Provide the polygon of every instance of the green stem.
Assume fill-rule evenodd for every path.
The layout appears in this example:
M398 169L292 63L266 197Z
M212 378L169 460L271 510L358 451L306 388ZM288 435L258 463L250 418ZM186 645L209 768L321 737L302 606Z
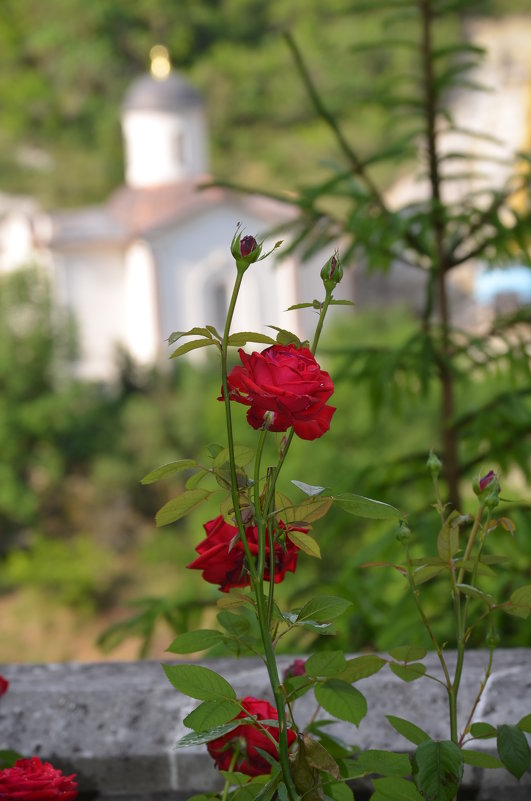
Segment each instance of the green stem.
M434 633L430 623L420 601L419 591L414 581L413 570L410 557L409 549L409 545L406 541L405 545L406 553L406 559L408 571L408 578L413 598L422 621L433 644L439 660L445 679L447 692L450 698L452 691L452 684L449 672L444 657L443 651Z
M260 486L260 472L262 455L267 434L267 430L261 430L255 459L253 488L254 492L254 511L258 534L257 578L263 591L263 584L265 568L266 536L266 525L264 516L261 509Z
M235 307L243 277L243 271L238 271L229 305L221 347L221 364L223 395L225 409L226 425L228 440L229 459L231 480L231 491L235 517L244 549L251 578L256 578L257 573L254 559L250 551L245 532L245 527L242 517L240 507L238 488L231 409L227 375L228 340Z
M457 632L458 636L457 645L457 659L453 685L453 701L455 706L454 711L455 718L457 718L457 697L461 681L464 662L465 649L467 637L466 628L467 618L470 599L468 595L465 601L463 613L459 616ZM464 556L464 561L469 559L479 527L484 507L480 506L468 541ZM484 542L484 536L475 558L470 583L474 587L479 562ZM463 566L459 572L458 583L460 585L465 568ZM490 509L487 518L487 531L490 520ZM457 601L459 604L460 593L458 589L458 596ZM458 742L456 738L454 741Z
M232 773L236 764L237 759L239 755L239 748L235 747L228 770L229 773ZM227 801L228 796L228 792L230 785L230 780L228 777L225 779L225 783L222 796L222 801Z
M471 724L472 719L491 674L493 660L494 644L489 644L489 656L485 674L477 695L475 699L458 744L462 747L464 738Z
M287 725L285 706L286 701L283 688L279 677L275 654L271 638L264 597L261 583L255 580L253 584L257 605L257 614L265 655L265 660L271 687L273 692L279 721L279 743L278 752L284 781L290 801L298 801L298 794L292 778L288 752Z

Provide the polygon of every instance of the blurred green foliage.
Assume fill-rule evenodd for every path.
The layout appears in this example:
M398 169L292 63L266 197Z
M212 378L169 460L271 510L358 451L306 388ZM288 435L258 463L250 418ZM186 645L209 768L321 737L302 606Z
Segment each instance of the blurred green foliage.
M359 164L379 181L412 153L419 120L408 113L401 129L390 123L389 76L411 68L411 47L390 48L398 28L386 29L355 2L260 2L245 0L177 4L69 1L71 14L65 14L63 1L6 0L0 27L2 48L0 79L6 110L0 133L7 154L17 145L42 148L58 161L53 174L30 169L9 157L4 188L28 186L50 202L70 203L100 197L121 179L117 111L126 83L143 69L153 39L166 40L174 59L206 93L213 120L216 174L281 189L303 174L311 179L299 194L301 215L300 242L310 250L342 235L351 254L362 254L373 267L388 266L393 257L405 254L433 277L439 264L434 232L442 222L450 256L484 229L485 252L493 258L514 254L525 218L507 227L498 212L509 196L495 191L485 215L471 205L442 211L437 201L396 216L383 213L371 185L360 180ZM101 642L109 648L132 634L141 638L146 655L161 619L180 632L203 616L212 620L219 592L186 573L205 521L219 512L214 502L166 529L154 530L154 512L182 488L182 476L144 488L138 480L157 465L180 458L208 459L206 445L223 439L223 407L216 402L220 377L210 361L201 367L182 362L172 371L143 374L122 357L122 378L113 389L67 380L74 343L70 323L53 315L49 287L40 273L29 271L0 280L0 528L0 590L6 598L24 587L94 614L133 604L133 615L109 629ZM294 442L282 489L297 498L291 478L381 499L408 513L414 549L435 550L436 533L430 478L425 468L429 447L442 448L440 396L442 374L451 375L455 406L445 423L459 440L459 469L455 477L464 512L473 507L471 480L476 473L499 468L508 512L517 521L516 537L496 532L496 551L503 550L517 569L484 578L485 589L506 592L530 570L529 497L531 398L529 367L529 309L497 323L482 339L440 326L433 292L421 322L401 310L339 316L323 342L322 359L336 381L336 413L330 433L316 443ZM355 613L339 626L340 645L347 650L386 648L417 635L416 614L393 567L363 568L370 561L398 562L402 555L393 527L351 519L334 509L314 530L324 554L322 564L301 556L300 570L279 588L280 604L300 603L324 588L354 601ZM309 103L279 32L288 26L295 29L297 45L326 104L329 119ZM504 645L531 645L531 636L514 619L500 619ZM446 15L437 30L438 44L453 40L463 19ZM241 411L234 414L237 443L254 445L256 440ZM443 609L436 580L427 589L427 611ZM342 147L329 122L334 119L346 138L355 134L356 151ZM407 17L398 27L400 35L411 35L418 21ZM326 153L339 163L307 170ZM373 86L380 102L359 108ZM443 640L449 623L442 613L435 623ZM390 130L406 137L388 149ZM286 650L308 646L309 640L284 643ZM361 43L372 39L385 47L362 50ZM482 4L482 11L499 12L503 4ZM448 2L471 14L475 4ZM270 437L268 448L279 448L280 437ZM447 97L439 86L437 103Z
M64 206L100 200L123 179L119 110L128 83L148 69L150 48L159 41L168 47L173 63L205 94L212 137L213 174L270 188L291 190L309 170L314 177L324 174L324 160L336 159L339 151L319 117L308 104L281 33L286 30L293 31L333 112L350 133L355 133L363 155L387 140L386 115L374 105L359 113L359 103L375 85L386 86L393 75L410 62L407 48L364 54L362 68L355 57L354 46L369 39L392 37L369 15L358 14L367 4L358 0L189 0L170 3L160 0L91 0L3 0L0 18L0 94L2 98L2 119L0 125L0 163L2 190L36 194L48 205ZM526 0L484 0L463 6L462 19L468 14L503 14L528 11ZM445 37L457 33L456 23L450 19L443 27ZM400 35L408 33L409 23L406 18ZM388 176L395 168L389 162L385 167Z

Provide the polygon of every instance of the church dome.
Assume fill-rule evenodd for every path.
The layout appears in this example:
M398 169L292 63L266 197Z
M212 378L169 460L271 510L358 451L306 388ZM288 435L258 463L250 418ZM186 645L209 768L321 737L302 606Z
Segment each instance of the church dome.
M186 81L181 77L172 72L163 79L158 79L149 74L140 77L133 81L125 96L122 107L122 111L149 111L176 112L191 108L203 106L203 100L200 94Z

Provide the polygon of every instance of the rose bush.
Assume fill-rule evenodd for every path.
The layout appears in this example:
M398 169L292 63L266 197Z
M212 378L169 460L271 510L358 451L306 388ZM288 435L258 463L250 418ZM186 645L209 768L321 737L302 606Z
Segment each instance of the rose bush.
M19 759L14 766L0 771L0 799L12 801L73 801L77 796L77 784L74 774L65 777L60 770L56 769L48 762L42 762L37 756L30 759Z
M210 583L219 584L220 591L227 592L232 588L248 586L251 582L245 566L245 550L239 534L238 527L226 523L222 515L204 524L207 537L194 549L200 554L187 568L203 570L202 578ZM296 572L299 548L284 535L287 530L285 525L281 520L274 544L274 582L279 583L284 579L286 572ZM251 555L258 556L258 532L256 526L248 526L245 532ZM266 536L266 564L264 579L270 581L269 561L270 553L269 537ZM292 527L296 531L307 532L308 528Z
M335 408L326 403L335 389L328 373L322 370L309 349L304 347L298 348L291 344L287 345L275 344L260 352L246 353L240 348L239 353L242 364L234 367L228 376L229 400L248 405L247 420L254 429L266 428L274 432L285 431L292 426L296 434L303 440L313 440L322 436L329 428Z
M213 758L219 770L226 770L233 769L250 776L256 776L270 773L272 767L256 749L260 749L278 760L278 748L264 732L249 724L245 724L237 727L228 733L207 743L208 751ZM235 719L244 718L251 714L257 721L266 720L278 720L277 710L267 701L248 696L242 699L241 703L246 712L242 711ZM267 726L263 726L278 744L279 734L278 727ZM295 733L290 729L287 733L289 747L296 739Z

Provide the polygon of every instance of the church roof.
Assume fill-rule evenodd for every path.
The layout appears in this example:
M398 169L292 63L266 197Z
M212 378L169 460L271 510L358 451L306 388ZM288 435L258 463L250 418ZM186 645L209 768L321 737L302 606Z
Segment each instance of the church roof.
M188 108L203 106L203 99L196 89L192 86L182 77L172 72L163 80L155 78L150 74L144 75L133 81L125 95L122 107L122 111L137 110L160 111L181 111Z
M104 205L65 212L55 212L50 215L51 231L45 244L58 248L111 245L121 247L136 237L148 235L155 230L176 224L195 214L204 212L213 207L237 200L237 196L224 189L212 186L200 190L200 181L190 181L146 188L135 188L124 186L118 188ZM274 225L294 217L294 209L286 203L255 196L245 196L246 208L264 219L265 224ZM201 180L205 181L208 176L203 176Z

